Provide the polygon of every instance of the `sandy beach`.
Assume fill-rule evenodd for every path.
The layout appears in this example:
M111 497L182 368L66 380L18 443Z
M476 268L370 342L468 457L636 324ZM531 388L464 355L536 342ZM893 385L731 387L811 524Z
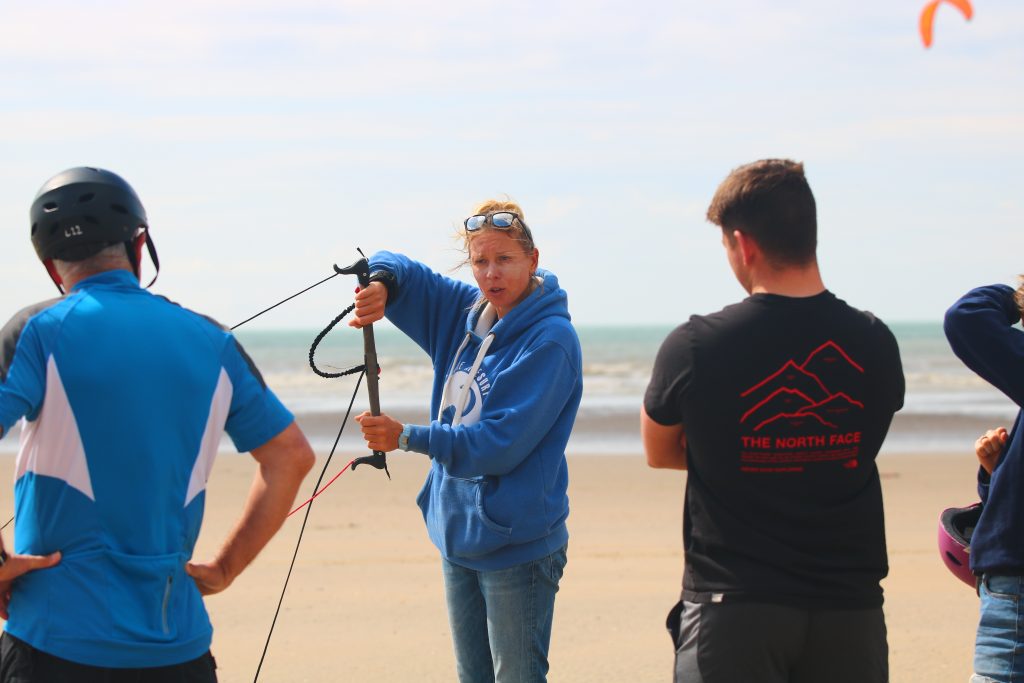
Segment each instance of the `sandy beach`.
M413 500L427 468L421 456L403 455L391 458L392 481L370 468L345 473L315 504L279 620L260 677L260 681L455 681L437 553L429 542ZM684 474L649 470L639 456L575 456L570 457L571 499L569 562L557 601L549 679L554 682L669 681L673 652L663 626L665 613L677 598L682 570L681 509ZM878 460L884 487L891 572L885 583L892 681L966 681L970 673L977 597L948 573L937 556L935 538L938 513L945 507L975 500L973 454L884 455ZM244 575L226 592L207 601L215 628L214 650L222 683L252 681L302 520L297 513ZM219 458L210 482L205 523L196 556L212 554L240 510L254 468L250 457L226 454ZM10 480L14 457L2 456L0 475ZM7 486L0 497L0 510L11 510L11 489ZM302 491L311 491L322 460ZM330 476L344 465L346 459L332 463Z

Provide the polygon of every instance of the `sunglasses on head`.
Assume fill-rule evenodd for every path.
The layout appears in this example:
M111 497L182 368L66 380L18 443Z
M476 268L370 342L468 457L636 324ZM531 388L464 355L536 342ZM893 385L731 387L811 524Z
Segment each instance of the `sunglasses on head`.
M507 211L500 211L486 214L478 214L467 218L464 222L465 227L468 232L475 232L481 230L488 222L493 227L500 230L508 230L512 228L515 221L519 222L527 238L532 242L532 235L528 227L516 213Z

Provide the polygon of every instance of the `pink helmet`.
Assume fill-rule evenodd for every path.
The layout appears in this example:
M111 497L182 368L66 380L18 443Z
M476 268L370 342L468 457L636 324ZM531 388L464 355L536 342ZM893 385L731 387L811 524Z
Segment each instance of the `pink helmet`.
M970 569L969 556L971 537L982 512L982 503L979 502L969 506L960 508L948 508L941 513L938 529L938 545L940 554L947 568L958 578L973 588L977 587L976 578Z

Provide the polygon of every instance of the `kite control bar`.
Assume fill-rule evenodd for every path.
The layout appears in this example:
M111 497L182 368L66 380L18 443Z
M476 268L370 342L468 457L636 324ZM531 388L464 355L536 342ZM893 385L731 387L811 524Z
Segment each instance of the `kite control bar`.
M379 390L378 383L380 369L377 360L373 327L371 323L362 327L364 346L364 360L370 411L373 416L380 416ZM339 274L355 274L361 288L365 288L370 284L369 277L369 263L362 251L357 249L363 258L344 268L340 268L335 263L334 270ZM372 455L359 457L354 459L352 465L353 471L359 464L368 464L378 469L383 469L390 480L385 452L375 450Z

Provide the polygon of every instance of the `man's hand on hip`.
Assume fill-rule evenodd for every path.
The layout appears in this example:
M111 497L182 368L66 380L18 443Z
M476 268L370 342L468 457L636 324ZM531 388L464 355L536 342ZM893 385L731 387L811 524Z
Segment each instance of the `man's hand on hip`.
M61 561L61 552L55 552L46 556L9 554L0 569L0 617L7 621L9 617L8 610L13 584L16 579L26 573L39 569L51 568Z

